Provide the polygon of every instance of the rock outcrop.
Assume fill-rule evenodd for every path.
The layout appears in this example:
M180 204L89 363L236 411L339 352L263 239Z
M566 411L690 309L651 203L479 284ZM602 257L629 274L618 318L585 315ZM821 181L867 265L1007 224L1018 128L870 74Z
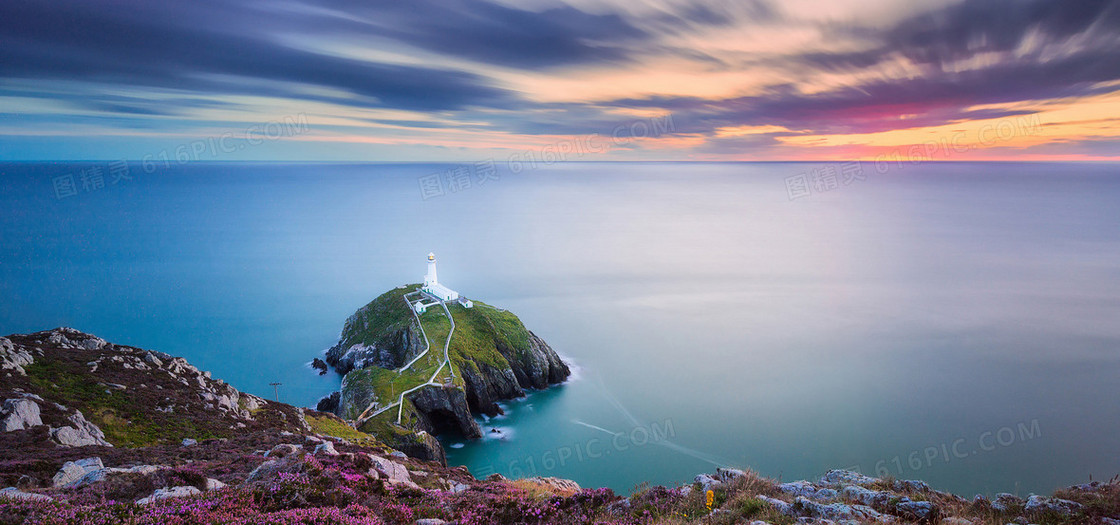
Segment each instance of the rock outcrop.
M376 338L376 342L368 345L361 343L347 344L341 341L327 351L325 357L326 363L332 366L339 374L344 375L352 370L373 366L391 369L399 368L424 350L424 343L416 327L409 325L396 332ZM352 316L347 322L358 322L358 317Z
M7 432L26 429L42 425L39 403L29 397L23 397L4 400L0 414L0 431Z
M335 456L339 455L332 442L328 441L319 444L315 447L314 452L315 455L320 455Z
M1061 516L1071 516L1083 509L1083 505L1073 501L1052 497L1048 497L1031 494L1028 498L1024 506L1024 511L1028 513L1049 513Z
M127 474L146 476L168 468L161 465L140 465L129 467L106 467L99 456L65 462L52 479L52 486L56 488L76 488L101 482L111 476Z
M24 348L17 348L9 338L0 337L0 372L8 371L7 376L13 372L21 376L26 375L25 367L33 363L34 359L31 352Z
M497 349L505 359L509 366L505 367L497 367L485 362L474 362L474 366L461 367L461 372L466 384L467 399L472 412L493 416L501 413L498 402L524 396L527 388L542 389L567 379L571 372L568 366L551 347L532 332L528 331L529 350L522 351L503 345L495 345Z
M50 430L51 439L60 445L70 447L93 446L113 446L105 438L104 434L100 428L86 420L81 411L77 410L67 417L67 422L71 424Z
M1024 504L1024 500L1014 495L1007 493L1000 493L990 502L990 507L997 512L1013 512L1022 508Z
M184 497L196 495L202 492L198 488L191 486L177 486L173 487L166 487L158 489L149 496L136 501L137 504L143 505L152 503L162 499Z
M511 369L517 377L519 384L527 388L544 389L551 385L565 381L571 373L567 365L551 347L531 331L528 331L529 352L518 352L514 349L501 347L499 349L511 365Z
M552 477L539 477L534 477L524 478L525 481L536 484L549 489L554 492L571 495L582 490L579 484L574 481L567 479Z
M325 412L337 413L340 402L341 393L340 391L336 391L320 399L316 405L316 411Z
M435 436L429 432L422 429L389 436L379 436L387 445L411 458L427 461L432 461L443 465L447 465L446 453L441 444Z
M54 499L46 494L30 493L21 491L14 487L7 487L9 488L0 489L0 501L6 500L13 501L51 501Z
M54 477L53 482L53 487L70 487L79 485L86 476L103 470L105 467L101 459L97 457L66 462Z
M47 427L47 432L50 440L59 446L70 447L93 446L113 446L106 439L102 430L86 419L80 410L73 410L59 404L48 405L44 399L38 395L20 392L20 397L4 399L0 413L0 432L12 432L31 429L42 426ZM51 422L61 425L56 428L45 423L41 417L45 409L62 416L54 418Z

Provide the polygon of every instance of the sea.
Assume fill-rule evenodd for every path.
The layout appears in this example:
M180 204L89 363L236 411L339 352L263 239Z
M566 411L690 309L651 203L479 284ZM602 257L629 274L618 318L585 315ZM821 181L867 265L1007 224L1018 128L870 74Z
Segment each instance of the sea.
M498 161L439 164L109 162L0 164L0 333L25 333L68 325L114 342L176 354L244 391L306 407L340 386L337 374L320 375L307 364L336 342L346 317L384 291L423 279L427 252L438 254L440 281L468 297L510 310L572 364L573 376L564 384L504 403L505 415L481 420L484 439L441 436L450 464L465 465L476 475L555 476L626 493L643 484L679 484L721 466L745 468L782 480L812 479L835 467L926 482L961 495L1040 492L1120 474L1120 165L1105 163L834 162L830 163L507 163Z

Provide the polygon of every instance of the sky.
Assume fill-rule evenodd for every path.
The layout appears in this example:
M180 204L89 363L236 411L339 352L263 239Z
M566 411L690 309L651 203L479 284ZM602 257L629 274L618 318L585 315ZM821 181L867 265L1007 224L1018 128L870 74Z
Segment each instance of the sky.
M5 0L0 3L0 160L420 161L691 160L1120 160L1120 0L782 0L691 1L665 0Z

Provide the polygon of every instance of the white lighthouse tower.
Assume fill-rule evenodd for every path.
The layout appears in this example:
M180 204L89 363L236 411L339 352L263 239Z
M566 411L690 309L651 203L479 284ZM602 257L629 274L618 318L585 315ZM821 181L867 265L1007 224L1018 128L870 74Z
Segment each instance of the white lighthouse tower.
M436 261L434 253L430 252L427 257L427 271L424 282L425 287L438 284L436 265Z
M429 253L427 257L427 272L425 276L423 285L419 290L433 299L440 301L449 302L455 301L467 308L471 308L474 304L465 298L460 297L459 293L449 288L438 282L436 266L436 258L434 253ZM414 303L414 309L419 313L423 313L427 307L439 303L424 304L422 300Z

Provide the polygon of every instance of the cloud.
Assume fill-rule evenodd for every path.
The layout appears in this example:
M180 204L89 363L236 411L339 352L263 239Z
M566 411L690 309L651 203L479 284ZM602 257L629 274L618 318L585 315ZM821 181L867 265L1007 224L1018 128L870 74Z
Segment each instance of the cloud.
M559 6L537 11L525 10L483 0L415 0L407 2L388 0L370 2L344 0L326 4L344 14L340 19L350 21L349 27L355 34L389 39L443 55L511 68L534 70L576 65L625 62L630 60L627 45L647 40L651 35L635 27L618 14L592 14L570 6Z
M1035 38L1043 43L1062 43L1074 36L1094 32L1113 40L1120 25L1120 4L1111 0L1081 0L1073 2L1058 0L968 0L943 10L911 18L895 27L885 35L884 50L895 50L918 64L947 64L987 52L1010 52L1019 49L1028 39Z
M125 4L13 0L0 5L0 77L68 80L210 92L302 97L299 85L315 86L348 93L353 96L328 99L334 102L371 107L388 107L427 111L452 110L477 105L498 105L506 107L516 103L517 95L474 73L454 69L364 61L294 48L277 42L267 28L270 19L255 20L251 12L218 4L198 13L180 13L168 2Z
M1079 100L1120 89L1120 0L967 0L929 5L902 16L906 4L882 2L891 16L862 11L864 2L839 2L817 17L806 2L668 0L585 4L551 0L517 3L506 0L290 0L280 1L6 0L0 3L0 110L9 113L8 128L22 124L47 133L69 121L111 129L221 127L221 120L267 119L266 111L304 112L311 108L329 125L347 126L348 137L379 137L406 132L418 143L458 133L456 146L540 141L540 136L608 134L620 124L645 116L672 112L676 132L698 153L725 154L738 150L790 151L782 137L870 133L1028 114L1056 101ZM744 126L779 130L734 137L723 131ZM34 109L19 106L34 98Z
M930 13L919 15L885 29L851 26L842 30L832 25L832 34L856 35L873 43L868 49L841 53L812 52L783 54L768 59L769 63L799 76L753 95L713 100L689 96L632 98L600 102L601 106L666 110L673 112L681 132L709 132L722 127L768 124L822 133L860 133L938 125L961 120L1022 114L1027 111L973 110L973 106L1091 96L1120 89L1113 81L1120 80L1120 2L1090 1L1081 3L1035 0L971 0ZM815 78L821 74L851 73L851 82L821 90L811 89ZM903 56L920 74L891 75L877 67ZM997 53L998 60L974 64L978 57Z

